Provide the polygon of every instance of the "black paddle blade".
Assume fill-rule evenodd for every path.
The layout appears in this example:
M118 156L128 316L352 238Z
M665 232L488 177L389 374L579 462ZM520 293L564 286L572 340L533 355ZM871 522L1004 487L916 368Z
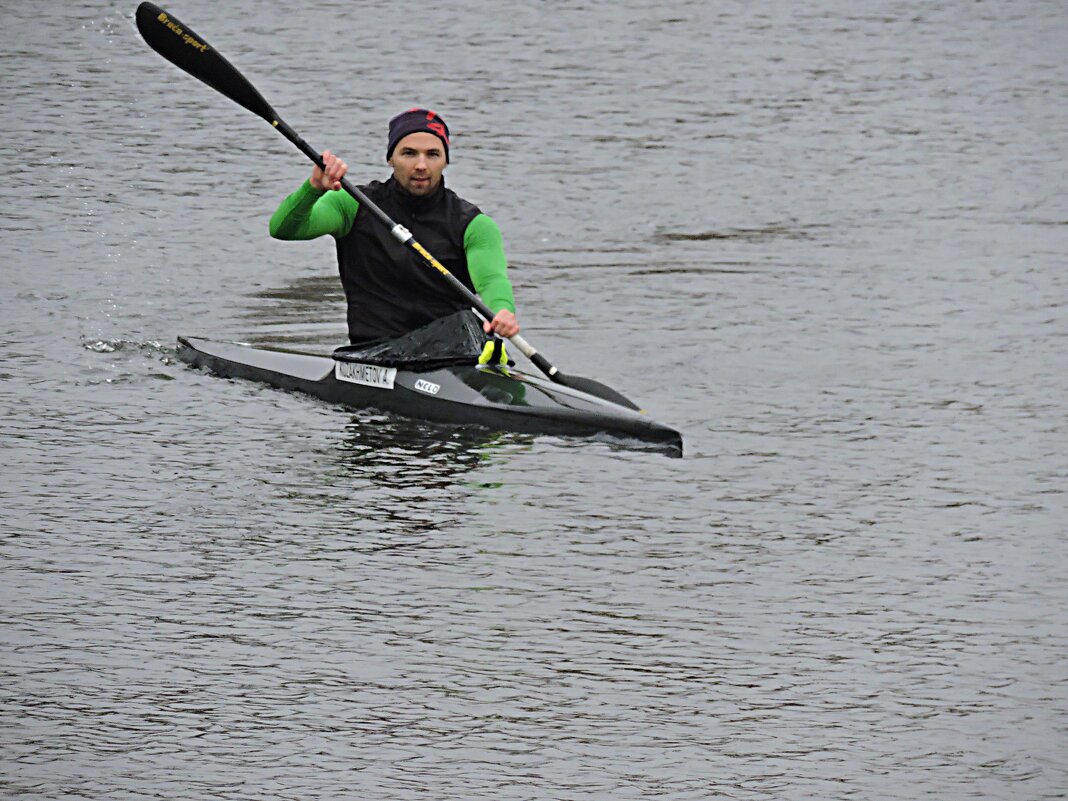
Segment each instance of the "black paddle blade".
M552 377L554 381L563 385L609 401L633 410L641 411L640 407L614 389L592 379L576 376L568 376L557 371Z
M248 110L274 124L279 120L275 111L238 70L187 26L151 2L141 2L136 11L136 25L146 43L162 56L175 65L220 92Z

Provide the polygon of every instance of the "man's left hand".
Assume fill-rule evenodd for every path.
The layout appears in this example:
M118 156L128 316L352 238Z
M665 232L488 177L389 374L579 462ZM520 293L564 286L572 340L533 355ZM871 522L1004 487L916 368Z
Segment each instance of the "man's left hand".
M490 322L484 322L483 328L486 333L495 333L501 337L508 338L516 334L520 331L520 327L514 314L510 311L506 309L501 309Z

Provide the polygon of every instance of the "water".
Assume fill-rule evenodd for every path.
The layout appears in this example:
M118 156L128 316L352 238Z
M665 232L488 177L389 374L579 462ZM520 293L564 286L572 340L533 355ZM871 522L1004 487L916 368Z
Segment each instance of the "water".
M259 120L167 64L137 38L130 5L83 1L44 16L29 4L3 2L0 366L2 621L0 629L0 794L10 798L757 799L1063 798L1068 786L1065 543L1068 154L1068 17L1060 3L588 3L304 4L299 14L248 2L187 2L169 8L240 67L312 146L342 151L359 180L384 177L385 120L415 103L440 108L456 135L448 183L496 218L504 231L524 334L565 370L619 387L685 435L684 460L592 442L427 426L204 375L175 362L174 335L184 333L327 350L344 335L331 243L276 243L265 235L269 213L309 172L303 157Z

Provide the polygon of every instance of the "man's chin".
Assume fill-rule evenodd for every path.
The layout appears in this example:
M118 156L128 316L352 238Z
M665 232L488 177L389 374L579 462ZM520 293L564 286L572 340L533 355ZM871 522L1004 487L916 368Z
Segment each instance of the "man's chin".
M433 190L433 185L428 181L408 181L407 188L410 194L420 196L428 194Z

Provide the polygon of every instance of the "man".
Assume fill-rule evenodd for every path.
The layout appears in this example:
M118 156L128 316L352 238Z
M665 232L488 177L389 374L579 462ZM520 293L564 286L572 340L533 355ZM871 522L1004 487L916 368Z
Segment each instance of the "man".
M429 265L393 237L385 225L340 188L348 165L330 151L323 152L324 169L315 166L309 180L283 201L270 220L270 236L284 240L306 240L329 234L336 238L340 277L348 305L347 318L350 343L361 344L396 337L469 307ZM402 113L390 120L386 158L393 171L389 180L360 187L363 192L395 221L411 231L415 239L467 287L478 293L496 315L484 324L484 330L507 338L519 332L500 230L491 218L444 186L443 172L449 161L449 130L443 119L431 110L416 108Z

